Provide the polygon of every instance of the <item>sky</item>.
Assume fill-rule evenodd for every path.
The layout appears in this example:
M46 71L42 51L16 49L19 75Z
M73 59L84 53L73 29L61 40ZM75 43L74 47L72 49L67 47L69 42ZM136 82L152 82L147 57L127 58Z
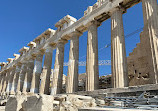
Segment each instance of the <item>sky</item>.
M93 5L98 0L0 0L0 62L6 62L7 58L13 58L13 54L18 52L23 46L27 46L27 44L39 35L49 28L56 30L57 29L54 25L61 19L66 15L70 15L76 18L76 19L80 19L84 15L84 11L88 8L86 7ZM131 51L136 47L136 44L140 42L139 36L140 32L135 34L131 36L126 36L128 35L136 30L141 28L144 26L143 21L142 4L140 3L127 10L127 12L123 16L124 28L126 47L127 57ZM101 49L105 46L111 42L111 19L107 19L109 20L103 22L101 26L98 29L98 41L99 45L98 46L101 51L99 49L99 60L111 60L111 47ZM79 48L79 61L86 61L86 57L87 39L87 31L79 39L80 43ZM105 75L111 73L111 66L99 66L99 75ZM69 57L69 53L70 41L65 46L65 51L64 62L68 62ZM81 66L79 68L79 73L85 73L87 67ZM55 56L55 49L53 52L52 68L54 68ZM68 66L63 68L64 74L67 74L67 70Z

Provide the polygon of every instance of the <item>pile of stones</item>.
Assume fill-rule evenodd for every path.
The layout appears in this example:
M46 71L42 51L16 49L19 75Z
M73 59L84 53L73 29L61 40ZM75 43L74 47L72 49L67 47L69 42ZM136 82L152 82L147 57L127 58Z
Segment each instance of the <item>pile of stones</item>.
M29 94L31 95L27 94L29 95L21 94L23 95L10 96L10 97L6 104L5 111L53 111L53 96L47 95Z
M95 99L89 96L84 96L72 94L64 94L62 95L58 95L54 97L54 110L52 111L78 111L79 108L94 107L96 106Z

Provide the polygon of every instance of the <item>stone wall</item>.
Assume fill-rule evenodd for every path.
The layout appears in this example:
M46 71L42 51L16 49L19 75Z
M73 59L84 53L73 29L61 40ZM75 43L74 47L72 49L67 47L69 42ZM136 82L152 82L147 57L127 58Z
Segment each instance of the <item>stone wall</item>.
M147 60L149 56L148 55L146 44L146 37L142 35L142 32L140 35L140 43L138 43L136 48L134 48L132 53L130 53L128 58L127 58L129 79L129 86L143 85L146 84L152 84L152 78L151 80L152 74L150 70L150 66L151 67L148 62L148 60Z

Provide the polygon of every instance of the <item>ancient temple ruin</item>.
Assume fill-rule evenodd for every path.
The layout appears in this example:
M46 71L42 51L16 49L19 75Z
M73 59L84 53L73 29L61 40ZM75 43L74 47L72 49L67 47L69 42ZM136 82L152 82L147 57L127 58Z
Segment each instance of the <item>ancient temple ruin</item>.
M64 47L67 42L70 41L69 61L67 77L65 88L66 88L66 94L71 94L88 95L93 97L94 95L105 94L109 95L116 94L121 94L135 92L153 91L157 92L158 88L158 51L157 47L158 27L158 9L157 0L98 0L93 6L89 6L85 12L83 17L78 20L73 17L68 15L63 18L56 23L57 30L49 29L44 32L28 44L28 47L24 47L19 50L19 54L14 54L15 58L8 58L6 63L4 62L0 63L1 68L0 73L0 94L3 98L5 95L30 94L42 94L55 96L62 93L63 72L64 52ZM111 62L112 78L111 80L112 84L112 88L109 88L101 90L99 88L98 53L98 35L97 30L101 23L107 20L107 19L111 19ZM128 58L128 64L127 62L123 23L122 15L127 12L125 11L129 8L139 3L142 2L143 13L144 23L144 28L141 34L141 41L133 51ZM86 74L85 91L79 91L78 88L79 84L78 73L79 49L79 37L86 31L88 32L87 49ZM52 81L50 81L51 70L52 62L52 56L55 56L55 61ZM53 52L56 48L56 55L52 55ZM42 60L44 64L42 68ZM143 82L145 78L147 82ZM130 85L135 87L129 87L129 85ZM45 58L43 60L43 55Z

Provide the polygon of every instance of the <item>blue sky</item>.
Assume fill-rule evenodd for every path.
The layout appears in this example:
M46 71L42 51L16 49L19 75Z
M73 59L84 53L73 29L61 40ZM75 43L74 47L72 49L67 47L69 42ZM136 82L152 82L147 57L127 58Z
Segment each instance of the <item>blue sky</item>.
M78 19L79 19L83 16L84 12L88 6L92 5L98 0L13 0L1 0L0 3L0 62L6 62L7 57L8 58L12 58L14 53L18 53L19 48L20 49L39 35L49 28L56 30L56 29L54 25L59 20L68 14ZM132 32L138 29L143 27L143 20L142 5L140 2L139 4L127 10L127 13L123 15L125 35L127 35ZM107 21L103 22L101 26L98 29L98 35L99 49L103 47L111 42L111 21L109 18ZM80 38L80 44L79 49L80 61L85 61L87 57L82 57L86 55L87 36L87 32L85 32ZM136 47L136 43L138 43L140 39L139 38L139 33L136 34L126 39L126 47L127 57L130 52L132 52L132 49ZM111 47L108 47L99 52L99 59L102 60L110 60L111 58ZM111 66L99 66L99 71L100 75L111 73ZM64 58L66 63L68 61L69 53L69 41L65 46L65 56ZM84 73L86 68L86 67L81 66L80 68L79 66L79 73ZM54 68L53 63L54 65L55 57L55 51L54 49L53 54L52 68ZM64 74L67 74L67 67L64 67Z

